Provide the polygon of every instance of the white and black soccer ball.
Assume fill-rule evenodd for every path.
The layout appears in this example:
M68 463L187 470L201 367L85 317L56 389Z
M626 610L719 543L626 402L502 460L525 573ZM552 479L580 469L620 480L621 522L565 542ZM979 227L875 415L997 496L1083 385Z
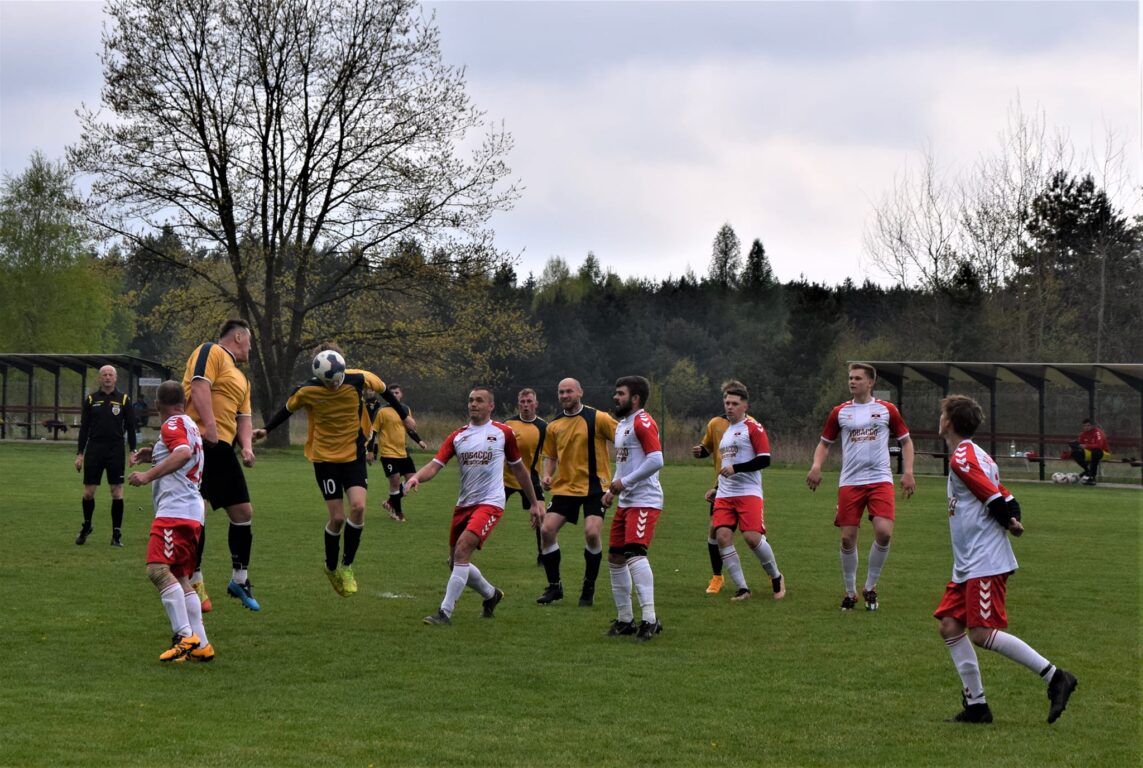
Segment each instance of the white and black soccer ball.
M1068 478L1066 473L1060 472L1055 472L1052 476L1053 483L1058 484L1064 484L1068 483Z
M1067 480L1069 484L1078 484L1080 481L1080 475L1077 473L1068 473Z
M332 350L323 350L314 357L312 364L313 375L326 386L335 389L340 387L344 380L346 371L346 364L342 355Z

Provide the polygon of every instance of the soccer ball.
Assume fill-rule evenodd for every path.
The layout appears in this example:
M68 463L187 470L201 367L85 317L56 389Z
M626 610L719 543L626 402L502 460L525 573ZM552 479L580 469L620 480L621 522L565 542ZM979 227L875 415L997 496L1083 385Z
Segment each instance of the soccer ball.
M1052 476L1053 483L1058 484L1064 484L1069 482L1068 479L1067 474L1062 472L1055 472Z
M1078 484L1080 480L1080 477L1078 473L1068 473L1067 478L1068 483L1073 484Z
M324 350L314 357L312 364L313 375L326 386L332 389L340 387L344 380L346 371L346 363L341 354L332 350Z

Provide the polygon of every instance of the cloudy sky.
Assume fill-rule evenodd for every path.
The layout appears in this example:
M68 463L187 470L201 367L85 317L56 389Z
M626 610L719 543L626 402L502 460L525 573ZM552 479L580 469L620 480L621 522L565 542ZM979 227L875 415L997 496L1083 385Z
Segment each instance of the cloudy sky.
M981 155L992 154L1018 100L1026 113L1042 112L1048 126L1066 132L1078 155L1100 158L1109 132L1126 147L1129 173L1140 183L1140 22L1137 2L427 2L437 16L446 62L466 65L470 95L492 120L503 121L517 142L510 163L525 192L515 208L494 218L499 246L521 257L519 273L538 272L553 254L577 266L589 251L618 274L660 277L705 271L716 231L729 221L747 249L754 238L762 239L779 278L839 282L846 277L883 279L862 256L862 236L873 208L907 167L915 168L928 146L945 174L965 173ZM19 173L36 147L55 159L79 136L73 111L80 102L99 103L99 2L0 2L0 159L5 173Z

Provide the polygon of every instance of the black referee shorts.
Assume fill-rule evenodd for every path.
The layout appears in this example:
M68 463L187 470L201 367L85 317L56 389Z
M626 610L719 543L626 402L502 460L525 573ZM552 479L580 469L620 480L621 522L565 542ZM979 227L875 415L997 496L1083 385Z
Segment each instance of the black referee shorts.
M119 440L110 442L92 442L88 444L84 452L83 475L83 484L97 486L101 484L103 474L106 472L109 485L120 485L124 484L125 468L124 444Z

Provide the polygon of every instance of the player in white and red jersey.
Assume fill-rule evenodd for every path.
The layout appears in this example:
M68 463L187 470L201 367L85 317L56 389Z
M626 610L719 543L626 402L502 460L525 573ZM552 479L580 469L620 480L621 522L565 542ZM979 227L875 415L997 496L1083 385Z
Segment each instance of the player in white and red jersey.
M862 513L867 511L874 530L875 540L871 546L863 596L867 610L878 610L877 584L889 551L895 516L895 502L888 442L890 437L900 442L903 462L902 489L907 499L912 495L916 486L913 473L914 451L907 427L897 408L891 403L873 398L872 394L876 379L876 369L867 363L852 363L848 372L848 386L853 399L834 408L827 419L806 480L812 492L820 485L822 467L830 448L840 437L842 446L842 463L835 525L841 529L840 559L845 593L841 605L841 610L851 610L857 605L856 582L858 566L857 539Z
M708 421L700 442L692 447L692 455L699 459L712 457L713 469L713 483L703 496L709 505L709 514L712 521L708 531L707 547L712 573L705 594L716 594L720 592L724 583L723 564L713 524L714 502L721 470L721 459L718 454L718 446L728 426L728 422L723 412ZM744 386L741 382L732 379L723 383L720 389L723 394L728 387L735 386L740 388Z
M646 555L663 507L663 495L658 474L664 463L657 424L643 408L649 395L649 381L642 376L623 376L616 381L613 399L615 415L619 418L615 433L616 462L614 476L601 502L605 508L618 498L617 510L611 525L608 558L611 584L618 615L609 628L608 636L635 635L637 641L648 641L663 630L655 612L653 572ZM631 599L633 587L637 593L642 615L640 625L635 625Z
M506 497L503 481L503 469L506 461L520 484L521 491L528 501L533 527L538 527L543 520L543 508L535 497L528 469L524 464L512 430L504 424L490 420L495 398L488 387L475 387L468 396L469 424L455 431L446 438L434 459L406 481L406 492L412 492L422 483L430 481L455 455L460 465L460 491L453 515L449 538L451 574L446 586L445 596L438 611L424 618L426 624L449 625L456 602L467 585L483 597L482 617L492 619L494 609L504 596L503 592L489 583L470 559L474 551L480 549L503 515Z
M963 685L963 709L950 720L959 722L992 723L992 713L986 701L974 644L1012 659L1039 675L1046 684L1050 704L1047 722L1052 723L1061 715L1078 683L1074 675L1054 665L1019 638L1001 630L1008 626L1005 601L1008 576L1018 567L1007 533L1018 537L1024 532L1019 504L1000 482L998 467L991 457L971 439L984 419L981 407L969 397L954 395L942 399L939 432L952 454L948 484L948 513L953 553L953 573L934 615Z
M770 448L767 434L760 423L746 415L749 404L748 391L744 385L732 384L724 390L724 409L729 423L718 447L721 463L717 490L715 494L712 521L724 566L737 587L733 600L748 600L752 594L747 584L733 540L736 527L771 579L774 600L780 600L785 596L786 590L783 577L776 564L773 551L766 537L761 470L770 465Z
M127 483L136 487L152 483L155 515L151 530L147 554L147 574L158 590L173 631L172 646L159 656L162 662L182 662L188 658L205 662L213 660L215 654L203 627L201 601L190 579L195 570L199 540L205 518L205 509L200 487L204 463L203 441L195 422L184 413L184 390L180 382L166 381L157 389L156 403L163 422L159 440L154 447L141 449L130 457L131 466L143 461L153 461L152 468L144 472L132 472Z

